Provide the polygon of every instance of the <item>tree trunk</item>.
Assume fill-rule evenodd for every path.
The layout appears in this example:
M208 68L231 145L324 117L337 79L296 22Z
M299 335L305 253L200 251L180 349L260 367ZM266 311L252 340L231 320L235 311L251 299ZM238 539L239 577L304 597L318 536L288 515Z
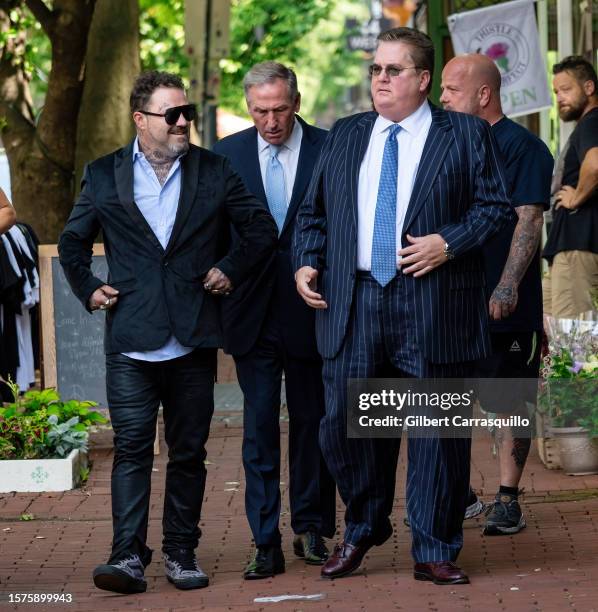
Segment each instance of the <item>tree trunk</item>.
M23 33L8 37L0 56L0 114L6 118L2 136L10 166L13 202L19 219L31 224L42 242L55 242L72 207L77 119L83 88L84 61L87 43L87 36L96 0L54 0L52 10L41 0L25 0L28 7L41 24L52 42L52 64L44 107L35 126L27 80L24 70L22 54L25 37ZM12 27L11 11L22 11L24 3L18 0L0 0L0 28L5 31Z
M85 164L122 146L134 136L134 128L129 109L129 96L135 77L140 73L139 42L139 0L98 0L91 26L86 61L86 75L82 101L79 113L76 156L76 191Z

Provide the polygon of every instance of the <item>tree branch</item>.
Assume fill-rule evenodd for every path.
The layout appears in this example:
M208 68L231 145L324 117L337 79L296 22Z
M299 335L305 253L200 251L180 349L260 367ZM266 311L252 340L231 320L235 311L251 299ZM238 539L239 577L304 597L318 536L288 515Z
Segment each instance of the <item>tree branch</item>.
M48 7L43 0L25 0L25 3L31 12L41 25L45 33L51 40L54 27L55 15Z

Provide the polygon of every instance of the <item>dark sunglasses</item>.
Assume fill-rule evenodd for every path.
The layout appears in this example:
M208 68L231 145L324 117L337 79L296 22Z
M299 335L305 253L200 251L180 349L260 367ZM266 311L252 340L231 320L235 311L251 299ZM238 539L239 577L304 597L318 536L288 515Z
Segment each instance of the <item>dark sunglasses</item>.
M196 119L197 115L196 104L188 104L186 105L178 106L169 108L162 114L141 110L138 111L145 115L164 117L165 121L168 125L175 125L179 119L181 113L186 121L192 121Z
M421 68L416 66L402 67L390 64L384 67L377 64L373 64L368 67L368 73L370 77L375 76L379 76L382 72L383 68L385 70L387 75L391 78L398 77L402 72L406 70L411 69L419 70Z

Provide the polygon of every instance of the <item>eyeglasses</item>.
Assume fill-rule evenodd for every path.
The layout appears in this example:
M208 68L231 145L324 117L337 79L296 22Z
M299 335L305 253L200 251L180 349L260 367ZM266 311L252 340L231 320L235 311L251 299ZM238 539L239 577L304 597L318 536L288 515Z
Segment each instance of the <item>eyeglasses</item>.
M175 125L178 121L181 113L186 121L193 121L197 116L197 112L195 104L188 104L169 108L162 114L142 110L137 111L145 115L164 117L165 121L169 125Z
M384 69L387 75L391 78L397 77L404 71L410 69L414 69L418 70L422 68L416 66L406 67L402 67L390 64L384 67L377 64L373 64L368 67L368 72L370 77L379 76Z

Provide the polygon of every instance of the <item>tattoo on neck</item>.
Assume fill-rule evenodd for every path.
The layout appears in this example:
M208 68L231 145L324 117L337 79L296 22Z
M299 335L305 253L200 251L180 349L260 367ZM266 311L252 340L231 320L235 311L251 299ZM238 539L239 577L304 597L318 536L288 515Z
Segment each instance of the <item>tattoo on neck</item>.
M145 155L147 160L153 169L158 179L161 186L163 186L171 168L175 161L176 157L167 157L162 151L156 150L150 150Z

